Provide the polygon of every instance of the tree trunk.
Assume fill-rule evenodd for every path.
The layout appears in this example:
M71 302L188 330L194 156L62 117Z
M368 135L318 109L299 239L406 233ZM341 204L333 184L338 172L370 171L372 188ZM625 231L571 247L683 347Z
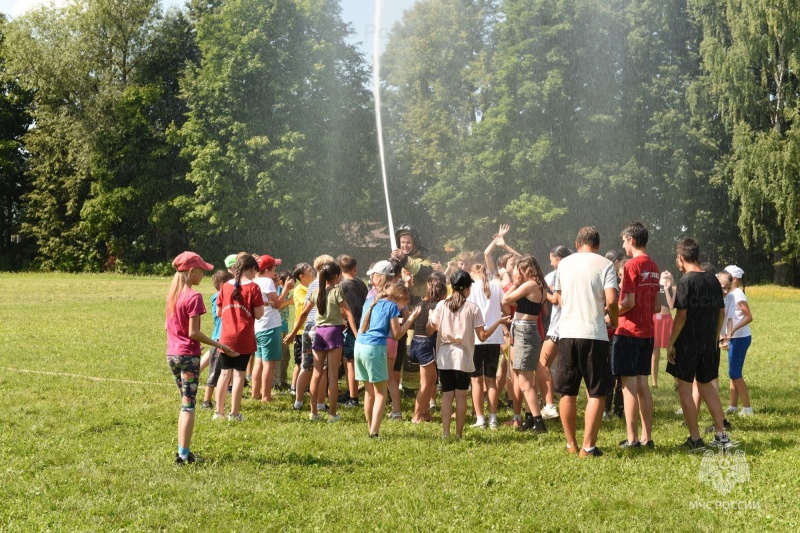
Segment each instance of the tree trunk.
M773 264L774 270L773 279L773 283L777 285L786 286L793 285L794 279L794 261L784 259L784 252L775 251L773 255Z

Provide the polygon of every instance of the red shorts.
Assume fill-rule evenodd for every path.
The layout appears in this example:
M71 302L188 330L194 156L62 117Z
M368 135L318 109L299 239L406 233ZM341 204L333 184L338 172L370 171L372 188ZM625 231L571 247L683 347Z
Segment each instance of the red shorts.
M654 332L654 347L659 348L668 348L669 342L672 334L673 326L673 319L671 314L653 314Z

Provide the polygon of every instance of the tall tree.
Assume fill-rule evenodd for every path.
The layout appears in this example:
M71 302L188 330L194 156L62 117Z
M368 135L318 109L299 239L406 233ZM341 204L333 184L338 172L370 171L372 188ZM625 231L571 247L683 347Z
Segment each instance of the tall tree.
M745 245L753 250L762 250L772 256L776 284L794 282L800 255L800 131L796 120L800 102L800 12L794 3L783 0L764 0L752 1L690 0L689 4L702 29L703 41L700 49L706 74L699 82L714 103L728 135L732 136L731 151L720 158L716 178L730 187L732 200L738 213L738 226Z
M478 205L467 221L454 208L463 187L449 188L465 178L470 156L469 140L489 105L491 89L488 77L493 51L493 30L497 16L496 2L488 0L429 0L416 3L392 29L382 64L383 89L385 93L392 201L401 217L426 228L435 222L439 226L430 237L453 244L463 244L464 232L441 231L457 221L482 228L484 214Z
M280 243L282 251L296 257L308 256L321 246L337 242L344 224L363 221L371 209L367 190L376 189L373 161L374 131L366 65L355 47L345 41L352 31L342 20L337 1L232 0L201 14L196 26L202 61L186 73L183 93L190 110L187 123L172 136L192 168L187 177L196 190L178 199L187 213L186 220L194 232L207 237L196 246L208 249L271 249ZM305 238L285 239L287 231Z
M98 270L102 268L135 268L141 263L167 259L188 240L166 201L186 190L181 175L185 171L165 137L166 128L174 120L182 121L183 110L177 96L177 78L185 63L196 53L188 19L174 11L163 21L157 0L101 0L70 3L66 8L43 7L13 21L15 48L9 52L9 62L22 84L35 89L35 126L27 136L33 189L27 197L29 208L25 231L35 239L39 248L38 260L42 267L66 270Z
M14 262L14 258L6 257L11 251L13 236L19 232L23 209L21 203L22 196L28 190L29 185L25 171L27 153L23 147L22 138L32 123L30 108L33 97L32 91L22 89L17 80L7 72L4 58L6 20L4 15L0 14L0 196L0 255L5 267Z

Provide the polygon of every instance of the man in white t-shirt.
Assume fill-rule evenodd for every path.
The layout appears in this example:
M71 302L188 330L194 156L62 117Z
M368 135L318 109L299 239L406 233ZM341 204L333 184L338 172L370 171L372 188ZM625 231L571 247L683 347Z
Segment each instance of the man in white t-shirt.
M607 313L613 327L617 326L618 304L618 285L616 273L612 262L597 254L600 246L600 235L594 227L583 227L576 237L576 253L562 259L559 264L554 288L561 308L559 350L554 379L555 391L562 395L559 408L567 443L567 448L570 453L578 452L576 433L577 416L576 407L581 380L585 381L589 396L585 412L585 425L583 445L580 449L580 457L597 457L603 454L595 445L602 418L606 395L611 379L608 335L605 320Z

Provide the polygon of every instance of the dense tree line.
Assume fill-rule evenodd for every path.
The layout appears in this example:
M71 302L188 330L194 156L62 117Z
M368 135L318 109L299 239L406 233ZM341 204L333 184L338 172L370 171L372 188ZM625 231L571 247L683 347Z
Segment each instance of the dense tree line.
M781 0L419 0L392 29L383 59L384 108L391 189L396 219L418 224L431 247L445 250L483 247L499 221L513 224L515 244L542 257L555 244L570 244L579 226L597 224L607 247L618 246L618 229L635 219L651 227L651 250L665 267L671 264L673 242L687 233L699 239L711 261L741 263L754 278L799 282L800 134L796 122L799 95L800 12ZM213 257L233 249L276 250L289 259L304 259L324 249L343 250L385 216L378 179L369 63L351 41L337 0L190 0L184 8L163 13L157 0L77 0L65 8L43 7L0 26L0 185L3 195L1 265L77 271L145 271L189 247Z

